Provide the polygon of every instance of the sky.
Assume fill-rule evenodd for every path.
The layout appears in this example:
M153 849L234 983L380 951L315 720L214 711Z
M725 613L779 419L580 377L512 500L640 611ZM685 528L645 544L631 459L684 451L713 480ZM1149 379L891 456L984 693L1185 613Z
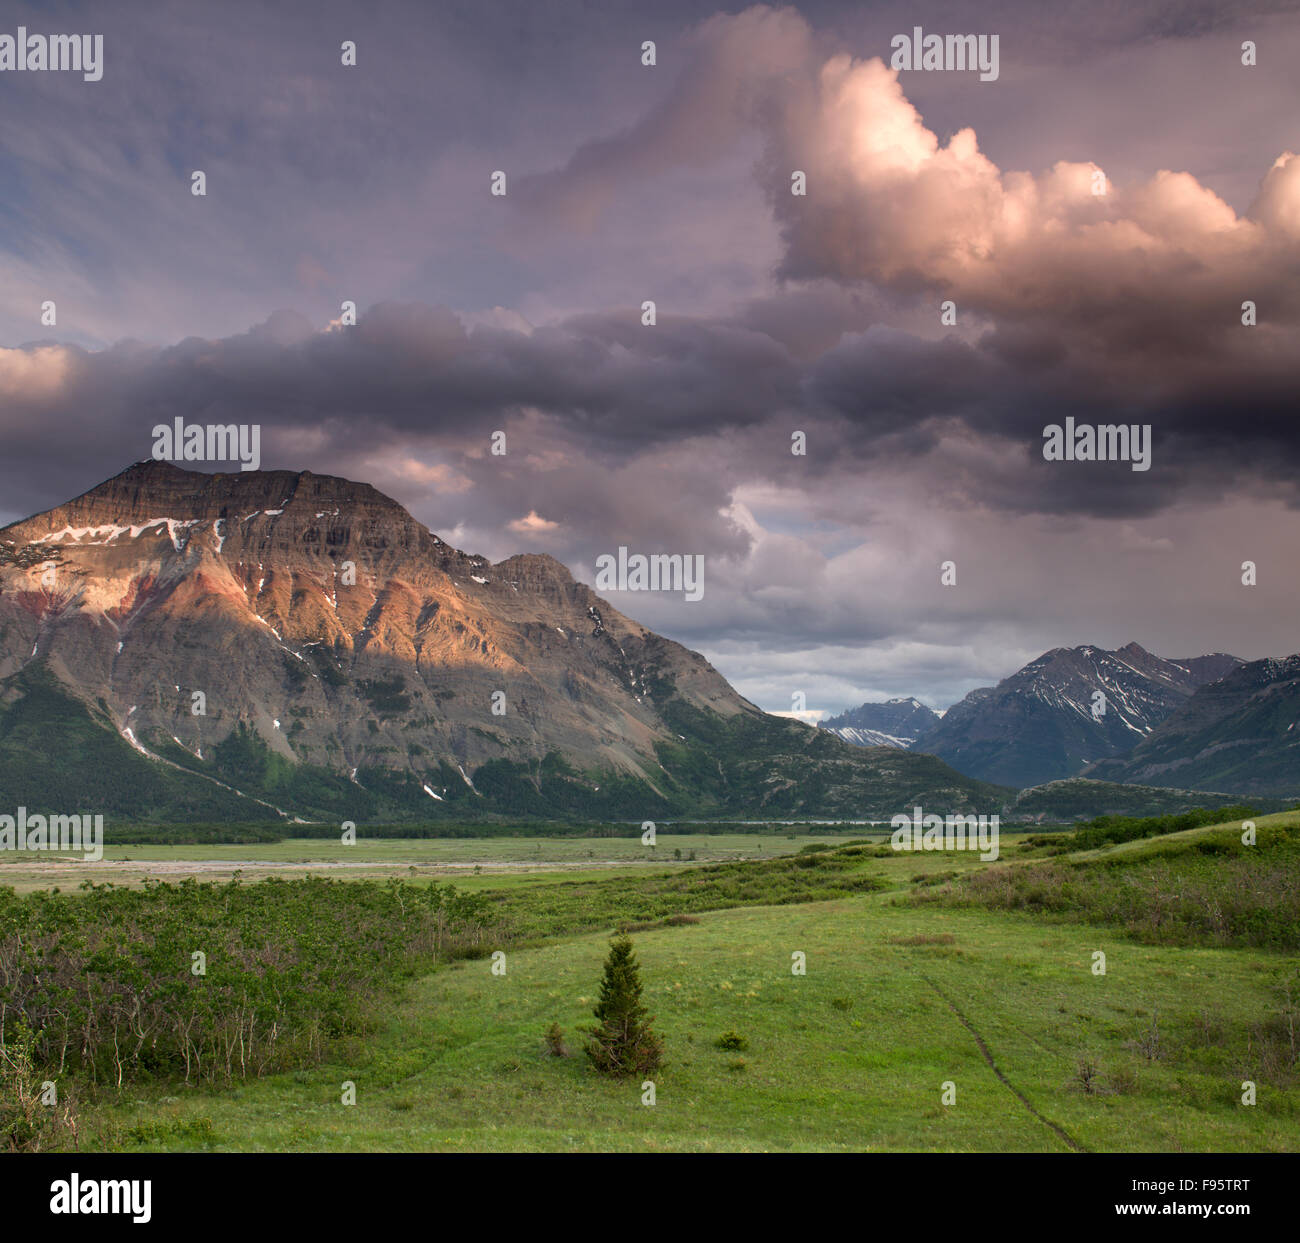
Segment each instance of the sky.
M264 468L311 470L374 483L451 544L492 558L546 551L594 585L598 557L618 550L703 556L705 592L605 592L625 614L705 654L741 692L766 709L828 715L865 701L910 694L940 709L1056 646L1140 644L1173 659L1222 650L1250 659L1294 653L1300 589L1297 399L1300 339L1300 14L1293 3L820 3L781 7L613 0L243 4L9 4L0 33L103 34L102 75L0 71L0 524L52 507L150 454L158 422L259 424ZM1044 459L1044 430L1066 420L1150 427L1150 466ZM922 33L998 35L998 73L892 68L893 40Z

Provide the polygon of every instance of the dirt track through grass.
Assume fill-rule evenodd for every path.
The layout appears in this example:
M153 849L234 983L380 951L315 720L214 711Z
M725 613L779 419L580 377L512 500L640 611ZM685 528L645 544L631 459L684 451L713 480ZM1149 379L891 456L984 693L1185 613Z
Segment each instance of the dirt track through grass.
M947 1005L959 1021L971 1035L985 1060L995 1075L1019 1100L1033 1117L1053 1131L1071 1150L1078 1152L1089 1151L1056 1123L1039 1112L1020 1089L1013 1084L998 1066L986 1042L973 1024L951 998L947 996L931 978L922 973L921 977Z

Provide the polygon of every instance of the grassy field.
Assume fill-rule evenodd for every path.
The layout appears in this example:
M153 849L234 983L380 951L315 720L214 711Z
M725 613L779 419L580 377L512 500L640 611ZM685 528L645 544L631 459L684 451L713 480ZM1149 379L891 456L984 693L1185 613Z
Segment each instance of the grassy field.
M1300 892L1300 815L1259 817L1261 855L1236 850L1237 826L1204 828L1072 855L1004 836L1002 864L986 866L973 853L902 854L829 836L830 851L794 854L817 839L739 836L662 837L655 861L635 839L368 842L353 849L314 841L251 847L120 847L115 862L199 863L226 849L266 867L311 865L364 849L368 865L417 883L460 864L455 884L481 894L508 930L504 976L485 958L445 963L410 980L401 996L380 1008L370 1029L330 1045L322 1062L218 1087L144 1078L81 1095L81 1147L132 1150L430 1150L1293 1151L1300 1147L1300 975L1292 941ZM580 1052L612 929L627 922L655 924L633 932L648 1004L667 1049L652 1105L643 1104L641 1082L604 1080ZM571 1056L552 1056L543 1035L552 1022L563 1028ZM665 850L697 851L697 862L665 865ZM1187 889L1197 913L1162 901ZM1225 908L1207 922L1197 914L1220 895ZM1257 1103L1241 1104L1243 1080L1256 1082ZM746 1048L718 1048L725 1032L738 1033ZM791 973L794 953L806 955L806 975ZM341 1103L345 1083L355 1084L355 1104ZM662 925L685 912L696 922Z
M1004 870L991 869L972 854L897 854L876 844L789 857L810 840L763 839L767 860L714 867L646 865L637 841L411 841L364 844L391 866L530 863L538 847L544 872L490 871L464 876L513 930L503 976L485 959L447 963L414 979L365 1034L344 1037L317 1064L215 1088L144 1078L82 1099L83 1148L283 1151L825 1151L1293 1151L1300 1146L1300 1068L1295 1047L1300 981L1294 953L1206 944L1143 944L1185 934L1177 927L1099 926L1069 903L1082 891L1092 902L1135 887L1144 910L1143 885L1219 865L1236 828L1205 828L1061 858L1048 846L1004 840ZM668 1054L649 1106L637 1080L604 1080L580 1052L612 928L628 921L656 922L633 933L648 1002ZM1273 851L1259 875L1290 874L1298 817L1259 818ZM716 858L757 857L753 836L669 842ZM316 858L320 842L239 848L271 863ZM1044 866L1061 872L1053 886L1034 880L1027 890L1045 909L1004 908ZM123 853L193 860L214 848L123 848ZM594 848L622 870L570 870ZM554 1057L542 1036L556 1022L572 1056ZM1257 1104L1242 1105L1243 1079L1256 1081ZM745 1049L718 1048L723 1032L740 1034ZM695 922L662 927L663 917L687 911ZM793 953L806 955L806 975L791 974ZM344 1084L355 1084L356 1104L342 1104ZM1106 955L1105 975L1092 973L1098 950ZM1260 901L1278 903L1265 884Z
M692 925L641 933L635 938L650 1005L669 1052L652 1108L642 1104L639 1082L603 1082L580 1055L561 1059L547 1053L542 1032L557 1021L577 1048L576 1026L587 1020L608 938L595 933L509 954L505 976L493 976L487 960L453 965L420 980L380 1032L324 1065L218 1091L130 1091L100 1117L124 1147L259 1150L1046 1150L1295 1150L1300 1124L1296 1093L1263 1087L1253 1109L1238 1104L1249 1024L1269 1009L1287 961L1227 951L1153 948L1067 925L1044 926L1031 917L902 907L884 893L844 901L717 912ZM1200 1039L1205 1013L1241 1039L1217 1045ZM1165 1051L1153 1060L1139 1050L1157 1014ZM721 1033L735 1030L750 1046L741 1054L712 1047ZM1078 1073L1089 1062L1100 1070L1096 1094L1084 1092ZM1091 975L1091 955L1099 948L1109 955L1108 975ZM791 953L807 954L807 975L791 975ZM356 1083L356 1105L339 1103L344 1081ZM940 1104L945 1081L956 1086L956 1104ZM988 1065L980 1040L1011 1087Z

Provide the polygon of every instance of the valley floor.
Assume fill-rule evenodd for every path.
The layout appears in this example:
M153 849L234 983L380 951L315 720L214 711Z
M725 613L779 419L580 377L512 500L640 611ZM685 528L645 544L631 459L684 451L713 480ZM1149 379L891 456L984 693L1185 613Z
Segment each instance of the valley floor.
M1144 946L1100 929L1024 915L902 904L895 890L808 905L747 908L701 914L697 923L635 934L647 1002L666 1045L667 1066L655 1076L655 1104L643 1105L641 1083L604 1081L587 1066L576 1027L589 1020L609 934L581 935L508 952L506 974L493 975L489 959L450 964L419 980L376 1032L320 1066L220 1090L138 1087L103 1101L87 1121L105 1144L128 1149L293 1150L451 1150L1274 1151L1300 1148L1298 1093L1261 1084L1256 1106L1240 1104L1249 1027L1276 1008L1276 987L1296 975L1293 958L1259 951ZM548 1054L542 1033L558 1021L574 1056ZM718 1037L733 1030L748 1042L743 1052L715 1048ZM790 972L794 952L806 954L807 975ZM1096 950L1107 954L1107 974L1091 973ZM356 1105L341 1104L344 1082L356 1084ZM941 1103L945 1083L955 1087L955 1102Z
M238 872L246 882L270 876L336 875L346 879L388 878L453 880L464 888L510 883L510 878L540 873L654 869L670 866L769 858L794 853L811 843L842 845L850 835L694 833L660 835L654 848L643 845L639 837L535 837L364 839L348 847L333 839L291 838L279 842L232 845L105 844L103 859L91 863L75 856L8 851L0 853L0 883L21 893L61 886L71 890L85 880L135 886L147 879L175 882L189 876L206 881L228 881Z

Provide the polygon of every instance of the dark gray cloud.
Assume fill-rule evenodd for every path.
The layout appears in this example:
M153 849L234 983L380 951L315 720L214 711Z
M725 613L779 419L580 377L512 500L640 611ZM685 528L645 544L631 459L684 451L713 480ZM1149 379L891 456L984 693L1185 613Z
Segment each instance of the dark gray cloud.
M278 6L141 3L127 11L18 9L12 24L106 31L104 82L4 75L0 143L0 517L52 506L149 453L153 424L172 420L261 423L264 464L370 479L450 540L497 558L530 547L554 553L583 573L618 543L707 555L706 599L624 598L625 612L708 651L752 698L781 709L793 689L832 710L880 693L916 693L939 705L1059 642L1141 643L1169 655L1221 648L1249 657L1290 650L1298 458L1293 412L1300 310L1300 159L1292 158L1300 26L1277 5L1084 5L1056 12L1021 3L930 6L926 29L1000 32L1003 72L997 84L946 74L885 74L870 64L919 19L907 4L810 3L787 9L685 3L360 5L329 1ZM1153 425L1153 468L1043 462L1042 428L1065 419ZM1273 567L1245 609L1233 568L1250 555ZM357 326L324 330L347 298L363 309ZM1257 70L1233 62L1242 37L1259 41ZM937 565L956 559L961 587L940 590ZM1094 163L1111 179L1104 201L1086 191ZM358 41L358 69L338 66L343 38ZM191 169L208 172L208 198L188 195ZM790 169L809 172L809 195L789 195ZM494 169L510 174L506 200L487 194ZM58 325L38 324L43 299L58 300ZM486 452L495 430L508 432L507 457ZM943 298L957 302L957 326L938 323ZM1258 303L1258 327L1240 325L1244 299ZM658 66L639 64L645 38L658 43ZM658 303L657 325L640 324L643 300ZM791 432L807 434L807 456L791 455Z
M805 431L811 448L802 468L810 481L887 460L925 459L954 433L986 438L1003 467L973 477L936 479L938 495L1008 511L1132 516L1154 512L1191 492L1209 498L1252 479L1292 494L1300 444L1293 430L1292 360L1267 333L1238 329L1238 344L1174 371L1144 355L1104 361L1049 334L997 329L970 341L954 336L925 338L876 323L862 332L842 331L831 349L802 360L768 331L789 337L787 315L811 325L803 341L834 336L830 324L859 317L863 309L832 291L819 315L814 293L747 305L741 319L721 320L668 315L646 327L634 311L587 314L529 332L465 322L448 308L384 303L362 314L356 327L317 331L297 313L281 312L246 333L219 340L188 338L164 349L127 342L99 352L47 344L3 352L0 368L9 386L3 414L11 506L35 509L94 481L110 466L147 456L158 421L258 422L267 465L296 466L306 446L314 461L402 447L438 449L461 471L483 451L492 432L533 411L539 421L513 438L524 451L562 453L568 462L605 470L688 441L713 460L718 504L739 481L773 477L790 459L790 432ZM1041 453L1043 428L1069 416L1079 421L1152 424L1153 466L1140 474L1125 463L1047 463ZM50 429L66 437L63 453L50 454Z

